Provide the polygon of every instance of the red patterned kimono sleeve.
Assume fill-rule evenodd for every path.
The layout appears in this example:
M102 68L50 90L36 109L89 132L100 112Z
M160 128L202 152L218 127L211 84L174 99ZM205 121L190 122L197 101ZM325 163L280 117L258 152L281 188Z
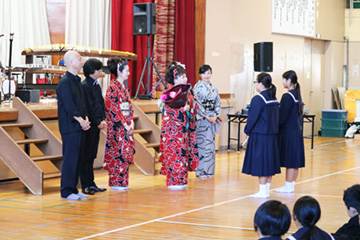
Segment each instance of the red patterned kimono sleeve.
M183 107L176 109L166 106L165 108L166 112L166 114L170 116L171 117L173 121L184 122L185 122L185 117L184 119L185 114L184 107Z
M129 100L129 102L128 100L130 107L130 116L131 120L135 119L133 118L134 112L131 100L130 101L130 97L128 98Z
M175 138L177 134L185 134L185 128L186 124L185 117L184 108L176 109L174 109L166 105L164 105L164 111L165 113L162 118L161 136L160 141L160 146L159 153L160 151L159 161L162 162L166 161L167 157L165 156L167 156L175 150L171 148L171 143L173 142L170 140ZM163 168L162 172L164 173L165 168ZM177 124L174 122L177 122L181 124ZM174 127L177 126L176 128Z
M190 107L190 112L193 120L194 118L194 121L197 114L197 110L199 109L198 103L197 105L196 102L193 96L191 95L190 94L188 99Z
M121 89L115 84L110 85L107 90L105 100L105 105L110 117L111 121L115 124L119 124L123 125L126 123L126 119L122 113L120 106L121 102L120 99L124 94L121 93Z

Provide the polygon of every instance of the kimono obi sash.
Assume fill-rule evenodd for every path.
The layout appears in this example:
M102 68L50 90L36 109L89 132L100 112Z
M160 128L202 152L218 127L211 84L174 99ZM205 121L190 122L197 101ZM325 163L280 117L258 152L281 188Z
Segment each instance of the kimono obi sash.
M215 111L215 107L216 101L215 99L208 99L204 98L201 103L202 103L203 106L206 111Z
M123 115L125 116L129 116L130 114L130 106L129 102L123 102L120 104L120 108L121 110Z

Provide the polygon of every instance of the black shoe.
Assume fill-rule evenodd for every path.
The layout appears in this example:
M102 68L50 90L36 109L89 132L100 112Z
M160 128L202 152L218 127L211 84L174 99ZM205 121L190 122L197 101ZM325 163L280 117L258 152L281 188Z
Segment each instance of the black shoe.
M83 189L82 192L82 193L90 195L94 195L95 191L96 190L89 188L91 187L87 187Z
M99 188L96 186L90 186L89 188L95 192L103 192L107 190L106 188Z

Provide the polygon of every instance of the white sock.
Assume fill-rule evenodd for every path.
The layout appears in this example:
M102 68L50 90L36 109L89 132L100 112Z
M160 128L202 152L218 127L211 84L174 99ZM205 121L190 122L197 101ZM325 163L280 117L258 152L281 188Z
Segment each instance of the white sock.
M259 184L259 192L255 194L249 196L252 198L266 198L268 197L267 192L267 185L265 184Z
M275 190L277 191L275 192L286 193L290 193L294 191L292 185L293 187L293 182L287 182L286 180L285 185L285 186Z
M168 188L172 190L182 190L186 189L187 186L185 185L169 185Z
M294 191L295 181L291 182L292 186L291 184L291 189L293 193Z
M266 192L268 198L269 196L269 192L271 184L272 183L266 183Z
M289 190L291 190L292 184L292 182L290 182L286 181L285 184L285 188Z

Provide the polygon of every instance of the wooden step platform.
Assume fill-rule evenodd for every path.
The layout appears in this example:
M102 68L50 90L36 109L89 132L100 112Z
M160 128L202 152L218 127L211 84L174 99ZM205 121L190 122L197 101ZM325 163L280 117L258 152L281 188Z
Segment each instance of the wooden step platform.
M47 143L48 141L48 139L19 139L14 141L18 144L40 144Z
M43 155L39 156L31 157L31 160L36 161L52 160L60 160L62 159L62 155Z
M159 148L160 147L160 143L144 143L144 146L148 148Z
M0 127L7 128L14 128L12 127L25 128L31 127L34 125L31 123L6 123L4 124L0 124Z
M152 130L150 129L136 129L132 132L135 134L148 134L152 133Z

